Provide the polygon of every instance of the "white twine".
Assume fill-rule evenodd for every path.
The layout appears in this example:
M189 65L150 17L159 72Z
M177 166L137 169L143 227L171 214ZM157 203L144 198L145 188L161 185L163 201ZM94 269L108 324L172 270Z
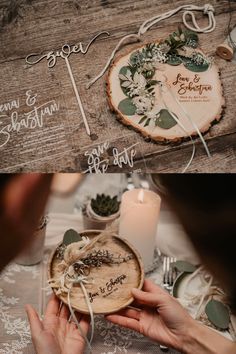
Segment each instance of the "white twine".
M216 20L214 14L215 11L213 6L210 4L205 4L204 6L186 5L181 6L175 9L149 19L142 24L137 34L131 34L123 37L115 48L108 60L104 68L86 87L89 88L104 75L107 70L111 64L117 52L120 48L124 41L130 38L134 38L139 41L141 41L141 36L147 32L153 26L161 21L169 18L173 16L182 10L185 10L183 14L183 22L186 27L190 30L194 32L201 33L209 33L215 30L216 26ZM195 15L193 11L202 11L204 15L207 15L209 20L209 25L204 28L200 28L196 20ZM187 20L187 16L190 16L192 21L193 26L189 24Z
M84 295L86 304L88 308L90 314L91 322L91 334L90 339L89 341L87 337L84 333L76 317L73 309L71 303L71 290L73 289L73 285L72 287L68 292L67 299L68 305L71 315L81 334L86 343L90 353L92 353L92 343L94 335L94 327L95 327L93 310L91 305L90 302L87 291L83 283L87 284L89 283L88 278L84 276L78 276L77 278L72 280L71 278L70 282L74 285L75 284L79 284Z
M180 103L178 99L175 95L171 89L167 84L161 83L160 85L160 89L161 97L166 109L170 113L172 117L182 129L188 136L190 139L193 146L193 150L192 155L187 165L183 171L183 173L187 172L188 169L191 165L193 161L196 152L196 148L195 143L191 135L190 135L185 127L175 115L170 110L168 107L164 98L163 92L163 88L164 84L165 86L172 97L181 109L192 125L193 127L197 132L202 142L207 154L209 158L211 158L211 154L209 150L206 142L202 134L196 124L192 119L189 114L185 109Z
M107 62L105 66L97 77L95 77L92 81L88 83L87 88L88 89L97 81L104 75L111 64L117 52L118 52L122 45L127 39L134 38L138 41L140 41L141 40L139 35L137 34L131 34L122 38L117 45L113 51Z
M182 110L192 125L193 127L197 132L203 144L207 154L210 159L211 157L211 155L207 145L204 139L202 134L196 124L192 119L189 114L185 109L180 103L176 96L174 94L171 88L167 87L171 95L176 102Z
M187 165L184 169L182 173L186 173L186 172L192 163L193 160L195 156L196 150L195 144L193 139L191 135L190 135L185 127L175 115L169 109L164 98L163 93L163 82L160 86L160 89L161 97L165 107L172 117L182 129L188 136L190 139L193 146L192 156L191 157Z
M143 34L153 26L161 21L169 18L173 16L182 10L185 10L182 17L184 25L190 30L199 33L209 33L213 31L216 27L216 22L214 14L214 10L215 11L213 6L209 4L205 4L204 6L186 5L181 6L173 10L167 12L158 16L156 16L144 22L141 26L139 30L139 35L141 36ZM194 15L193 11L201 11L205 14L203 15L208 15L209 20L209 24L208 26L204 28L200 28L196 20L195 13ZM190 25L187 20L187 16L190 16L193 24L193 26Z

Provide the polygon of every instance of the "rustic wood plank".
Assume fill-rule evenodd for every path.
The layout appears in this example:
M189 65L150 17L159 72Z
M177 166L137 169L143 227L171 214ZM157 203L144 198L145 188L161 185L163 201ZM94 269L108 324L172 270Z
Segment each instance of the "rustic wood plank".
M232 134L208 140L208 144L212 154L212 158L210 162L201 144L197 143L197 150L194 161L188 171L190 173L225 173L225 171L236 173L236 134ZM189 161L193 150L188 146L186 146L181 149L174 150L170 152L169 151L156 155L146 157L145 161L147 169L150 173L155 173L155 171L162 173L181 173L184 169ZM135 169L138 170L142 167L142 161L135 163ZM109 172L113 171L112 168Z
M137 133L129 130L118 122L108 108L105 90L105 79L100 80L89 90L85 89L88 81L100 71L117 42L125 34L136 32L142 22L156 13L164 12L175 6L191 3L195 5L205 5L205 0L192 1L176 1L174 5L167 4L165 0L160 0L157 7L156 0L111 0L104 2L98 0L88 1L64 0L60 2L53 0L32 0L10 1L0 0L0 41L3 45L0 55L0 104L20 98L19 117L31 110L25 103L26 92L30 90L37 95L37 107L53 100L60 106L59 111L45 119L43 128L30 135L26 129L11 135L9 142L1 149L0 170L12 172L21 171L40 171L45 172L86 170L87 158L84 154L95 147L108 141L110 153L114 147L120 152L136 143L137 150L134 159L137 163L132 167L123 165L123 171L137 170L159 172L173 172L172 165L161 163L154 168L149 159L150 154L161 160L165 158L169 160L176 156L176 172L186 160L185 151L187 155L191 149L191 142L185 142L178 146L162 145L144 141ZM218 140L225 155L225 172L232 172L233 162L227 151L229 142L233 142L234 133L236 133L236 93L235 89L236 71L235 64L226 62L219 58L215 60L221 70L222 80L227 104L223 119L220 123L214 126L206 136L217 158L202 163L205 159L205 151L199 148L199 157L193 164L195 170L201 170L210 171L221 170L222 163L218 157L216 147ZM39 53L58 49L65 43L88 42L96 33L107 29L112 36L98 39L85 57L78 55L71 56L70 61L92 132L92 136L88 137L85 131L81 115L78 108L64 61L60 60L54 68L49 70L45 62L41 62L36 66L30 67L25 64L25 57L32 52ZM217 29L209 35L200 35L202 49L213 55L217 46L224 41L229 19L228 0L211 2L216 7ZM150 41L165 37L181 23L180 13L168 21L164 21L145 35L145 40ZM121 171L117 166L113 167L114 157L109 156L110 171ZM232 19L236 23L236 4L232 3ZM136 48L137 42L122 48L120 54L131 48ZM197 14L200 25L206 24L201 14ZM9 115L1 119L4 127L9 120ZM2 135L0 142L7 137ZM15 3L20 5L14 10ZM227 148L223 149L224 141Z

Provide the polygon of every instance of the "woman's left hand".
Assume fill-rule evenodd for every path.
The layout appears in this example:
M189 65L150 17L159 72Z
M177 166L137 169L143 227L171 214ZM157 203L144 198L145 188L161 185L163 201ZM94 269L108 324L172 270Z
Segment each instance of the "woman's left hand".
M43 320L41 321L35 309L30 305L26 305L26 310L30 324L32 339L37 354L83 354L85 347L85 342L76 324L68 322L70 314L67 306L63 304L60 309L60 302L56 296L52 295L47 307ZM88 316L77 313L76 316L85 335L87 335L89 328L89 320Z

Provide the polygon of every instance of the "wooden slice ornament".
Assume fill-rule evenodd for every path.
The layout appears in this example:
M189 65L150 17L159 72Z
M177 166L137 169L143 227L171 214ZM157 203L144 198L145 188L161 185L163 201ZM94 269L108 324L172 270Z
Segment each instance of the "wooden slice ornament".
M140 256L134 248L124 239L114 235L99 231L84 231L79 234L80 239L84 245L80 250L78 246L81 241L76 242L76 231L69 230L66 237L67 241L63 240L53 252L49 261L48 270L49 284L52 286L53 290L62 302L68 305L68 288L71 284L66 281L70 276L74 277L73 270L76 269L78 274L83 274L86 278L83 284L86 289L88 297L90 303L94 314L108 314L116 312L130 305L133 301L131 293L132 288L142 288L144 280L144 271L142 261ZM70 301L73 309L82 313L89 314L89 310L85 298L84 294L79 284L74 284L70 292ZM62 278L66 271L68 273L67 278ZM68 266L71 266L69 270Z
M107 82L107 91L110 108L115 112L119 121L141 133L144 137L161 142L176 142L208 131L213 122L220 120L225 102L218 67L198 47L198 38L197 34L179 29L179 31L174 33L166 40L147 44L120 57L114 63L109 72Z

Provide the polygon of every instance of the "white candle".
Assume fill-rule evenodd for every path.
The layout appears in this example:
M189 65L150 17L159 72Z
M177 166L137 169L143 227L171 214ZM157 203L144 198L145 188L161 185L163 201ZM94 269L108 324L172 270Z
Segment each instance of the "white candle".
M119 236L128 240L139 252L143 260L144 266L146 271L152 264L154 259L155 241L160 210L161 200L160 196L153 192L141 189L136 189L125 192L122 197L120 213Z

